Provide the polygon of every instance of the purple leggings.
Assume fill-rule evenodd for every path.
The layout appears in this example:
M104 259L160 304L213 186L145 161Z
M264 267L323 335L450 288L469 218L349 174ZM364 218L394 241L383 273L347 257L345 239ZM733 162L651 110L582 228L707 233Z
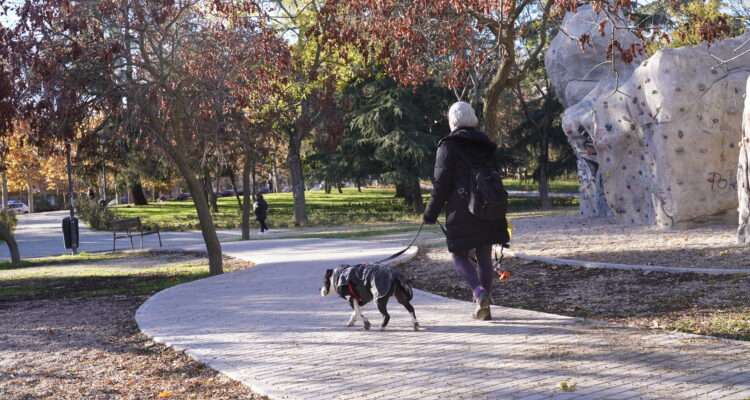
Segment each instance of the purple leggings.
M492 244L475 248L477 261L479 272L468 256L469 251L458 253L451 253L455 266L456 270L468 284L472 290L476 289L480 285L490 293L494 278L494 274L492 262Z

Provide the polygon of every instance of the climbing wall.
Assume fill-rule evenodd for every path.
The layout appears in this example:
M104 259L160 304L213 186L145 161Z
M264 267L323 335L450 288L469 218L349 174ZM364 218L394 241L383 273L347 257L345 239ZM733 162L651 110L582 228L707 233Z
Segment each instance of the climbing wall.
M598 151L592 139L593 127L593 109L600 96L615 89L617 82L628 78L640 61L638 57L634 63L624 63L616 59L614 64L606 59L606 51L613 34L625 49L638 41L636 37L625 30L612 30L612 24L607 21L604 26L604 37L599 30L599 24L605 19L605 15L594 12L591 6L581 6L577 12L566 14L559 34L552 41L545 55L545 68L559 98L565 109L562 119L562 125L568 141L576 152L580 187L579 202L581 215L585 217L600 216L604 217L610 215L604 192L604 179L598 158ZM591 40L582 47L578 39L586 36ZM619 25L627 26L624 21Z
M735 218L738 203L736 174L742 123L741 118L745 93L745 83L750 72L750 54L741 54L746 48L749 35L705 45L661 50L639 65L628 80L615 91L610 91L601 97L594 107L594 132L593 137L604 180L605 197L618 222L630 224L654 224L667 228L682 228L708 222L724 221ZM724 63L718 60L731 60Z
M742 138L738 145L739 149L739 159L737 167L737 180L739 224L737 237L738 243L747 243L750 239L750 172L748 169L750 165L750 126L750 99L745 95L742 125ZM747 80L745 94L750 90L750 79Z

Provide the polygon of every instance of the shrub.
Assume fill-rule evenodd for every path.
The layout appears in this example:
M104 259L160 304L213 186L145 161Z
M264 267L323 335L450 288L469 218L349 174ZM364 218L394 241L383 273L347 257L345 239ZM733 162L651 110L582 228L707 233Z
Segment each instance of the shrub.
M16 214L12 212L0 212L0 223L5 224L8 228L12 235L13 233L14 235L15 228L17 224Z
M105 231L110 230L110 221L116 218L114 214L105 206L101 205L95 200L84 198L76 198L74 202L76 210L77 216L86 223L89 228L93 230Z

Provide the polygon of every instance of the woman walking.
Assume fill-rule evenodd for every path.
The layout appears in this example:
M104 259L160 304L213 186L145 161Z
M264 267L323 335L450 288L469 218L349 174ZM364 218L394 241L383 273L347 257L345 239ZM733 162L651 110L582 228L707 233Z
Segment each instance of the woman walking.
M433 191L424 215L424 222L434 225L444 205L446 210L446 236L448 249L452 256L456 269L472 290L475 306L473 314L474 318L482 320L490 320L491 291L494 278L492 259L492 244L508 243L509 239L506 219L490 220L482 219L471 213L467 205L467 194L470 189L470 165L487 166L494 166L494 156L497 146L482 132L475 129L478 121L474 111L468 103L458 101L449 108L448 116L451 133L439 141L434 171ZM469 254L474 249L477 263L476 267L471 261Z
M256 219L260 224L261 228L260 231L260 235L262 235L269 230L268 226L266 224L267 212L268 206L262 195L263 194L255 194L255 201L253 205L254 212Z

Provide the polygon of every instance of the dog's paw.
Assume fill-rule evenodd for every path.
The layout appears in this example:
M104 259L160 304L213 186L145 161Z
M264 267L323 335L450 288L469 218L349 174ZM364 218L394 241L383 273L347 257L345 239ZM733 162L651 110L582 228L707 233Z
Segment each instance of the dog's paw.
M414 331L419 331L420 327L419 323L414 323L413 326Z
M386 326L381 325L379 329L380 331L384 331L386 328Z
M368 321L364 321L364 328L365 330L369 330L371 326L370 322Z
M347 328L348 327L354 326L356 321L352 320L349 320L346 324Z

